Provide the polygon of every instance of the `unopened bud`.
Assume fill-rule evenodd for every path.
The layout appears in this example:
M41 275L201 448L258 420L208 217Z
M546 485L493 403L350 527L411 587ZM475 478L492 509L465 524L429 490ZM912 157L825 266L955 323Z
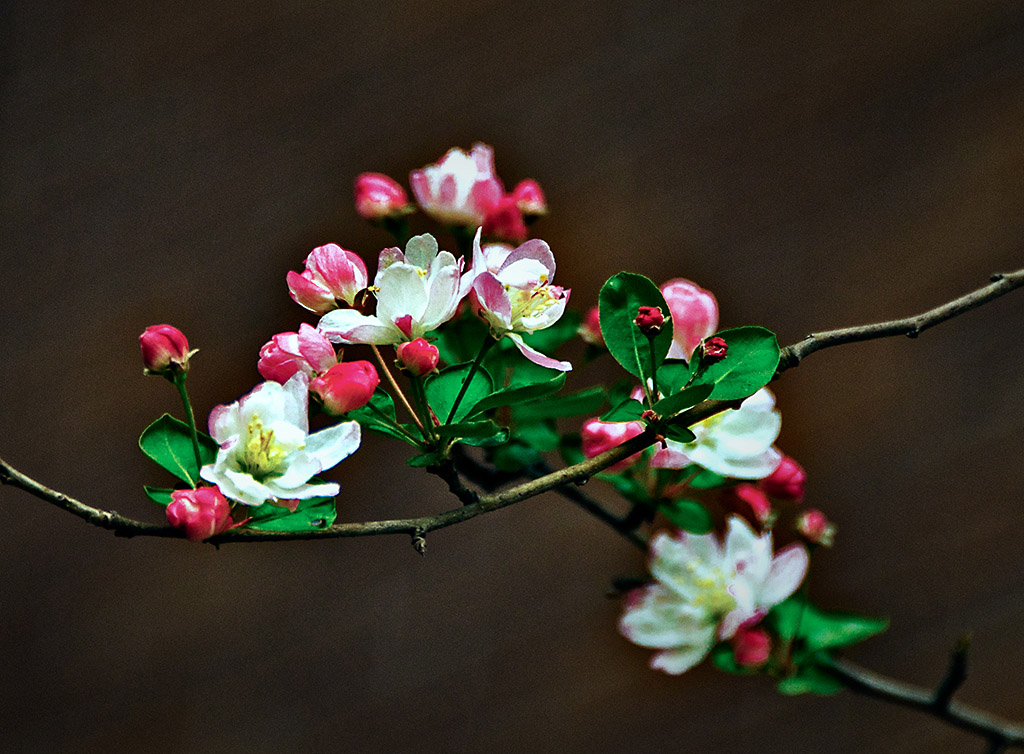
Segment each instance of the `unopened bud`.
M496 203L487 213L482 225L482 234L489 238L494 238L517 243L523 242L528 234L522 213L513 196L505 196Z
M357 176L354 183L356 212L363 218L372 221L377 221L392 217L397 217L407 214L411 209L405 189L393 179L381 173L367 172Z
M184 531L186 538L194 542L202 541L222 532L231 527L233 523L230 513L230 503L217 487L207 486L186 490L176 490L171 493L172 502L166 508L166 516L171 526Z
M517 184L511 194L522 214L528 218L547 214L547 205L545 196L539 184L534 179L525 179Z
M703 361L709 364L718 362L726 357L728 349L728 345L725 340L720 337L716 336L702 342L702 353Z
M781 463L773 473L761 481L761 487L768 495L780 499L801 502L804 497L806 478L806 472L799 463L789 456L783 456Z
M772 644L770 636L764 629L758 628L745 629L741 628L732 639L734 658L739 666L749 669L756 669L762 667L768 661L771 651Z
M188 370L188 363L191 352L186 338L182 332L173 326L162 324L148 327L139 337L145 374L168 375L174 372L184 372Z
M310 390L320 398L326 411L332 414L341 414L361 407L368 403L380 381L375 367L367 361L355 361L338 363L310 382Z
M652 336L659 333L664 323L665 319L660 307L640 306L637 315L634 319L634 322L645 335Z
M796 527L800 534L810 543L829 547L833 544L836 528L820 510L810 509L800 515L797 520Z
M421 337L409 342L403 343L397 346L396 351L398 358L399 366L407 372L418 377L431 373L435 370L439 361L439 349Z
M586 313L578 330L578 334L584 342L591 345L604 347L605 343L600 326L600 320L599 307L594 306Z
M726 491L723 496L723 504L729 509L737 513L758 528L763 528L773 520L773 512L771 503L766 494L759 488L749 483L741 483Z

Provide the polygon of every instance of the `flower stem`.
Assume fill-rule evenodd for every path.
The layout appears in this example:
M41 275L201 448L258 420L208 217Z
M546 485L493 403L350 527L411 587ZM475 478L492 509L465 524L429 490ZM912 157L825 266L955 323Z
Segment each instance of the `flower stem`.
M409 439L409 441L418 446L422 446L420 440L413 435L401 425L389 417L382 411L371 403L367 403L366 406L368 408L380 418L382 422Z
M655 355L654 342L654 335L648 335L648 342L651 367L651 379L652 387L649 395L650 407L653 411L654 404L657 400L658 393L657 376L657 363Z
M413 421L424 436L425 439L429 439L418 416L393 376L377 346L372 344L370 346L388 381L404 406L411 416Z
M471 382L477 371L478 371L484 357L489 350L497 341L488 334L485 337L484 341L456 398L445 422L446 425L451 423L463 398L466 393Z
M436 439L432 428L439 423L433 413L428 403L422 378L418 377L410 377L410 383L412 386L414 400L417 406L422 412L421 418L423 422L424 426L429 434L428 440L432 441Z
M187 392L186 384L187 372L183 371L176 371L174 375L173 380L181 398L189 427L194 456L196 464L196 479L199 479L199 474L203 465L201 456L197 430L193 410ZM194 489L196 484L191 484Z

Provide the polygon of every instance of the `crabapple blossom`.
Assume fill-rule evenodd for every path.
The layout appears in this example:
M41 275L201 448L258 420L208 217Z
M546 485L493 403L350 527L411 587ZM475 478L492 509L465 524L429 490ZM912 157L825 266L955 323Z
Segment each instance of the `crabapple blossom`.
M764 491L755 485L748 483L741 483L723 492L723 502L727 509L731 510L740 515L758 528L764 528L767 523L773 519L773 512L771 503Z
M306 309L322 315L337 308L339 299L349 306L355 306L356 296L367 287L368 277L365 264L358 255L335 244L331 243L315 248L305 259L303 273L289 272L286 277L291 298Z
M654 583L631 592L619 624L620 633L639 646L660 650L652 657L651 666L670 674L680 674L702 661L716 642L732 639L741 629L749 629L758 623L771 608L793 594L805 577L809 560L806 550L799 544L790 545L772 555L772 533L756 534L742 518L733 516L728 519L724 543L715 534L695 535L680 531L670 534L660 533L651 541L649 567Z
M190 352L188 342L185 336L179 329L167 324L148 326L139 337L140 346L144 364L144 373L154 375L166 375L176 371L187 371L189 358L194 352Z
M263 378L283 384L297 372L301 372L311 379L317 374L325 371L338 362L333 345L318 330L305 323L301 323L298 332L287 332L277 334L261 348L257 369Z
M410 239L404 253L397 248L384 249L380 254L378 268L372 289L377 299L376 314L368 315L349 309L330 311L319 321L318 328L332 342L350 344L356 343L382 345L414 340L452 318L461 298L460 278L464 260L457 260L450 252L438 250L438 243L431 234L424 234Z
M726 357L728 350L728 344L723 338L715 336L704 340L701 344L701 353L704 363L709 364L718 362Z
M731 642L736 663L740 666L749 669L756 669L762 667L769 659L772 646L771 638L763 628L741 628L733 638Z
M410 211L408 199L405 189L395 180L384 174L372 172L364 172L357 176L354 183L355 203L357 213L366 220L378 221L391 217L396 217L406 214Z
M494 170L493 149L487 144L475 143L468 154L459 148L452 148L436 163L411 172L410 183L416 200L424 212L440 222L450 225L475 228L483 222L487 214L504 195L504 189Z
M660 307L640 306L634 321L637 326L645 335L652 336L659 332L664 323L665 319Z
M713 294L690 281L682 278L675 278L661 285L661 291L668 305L673 322L673 342L667 355L668 358L689 360L694 350L701 341L714 333L718 326L718 304Z
M202 467L200 477L217 485L225 496L246 505L257 506L269 501L274 502L336 495L340 489L336 483L309 483L312 476L335 465L355 451L360 445L360 426L354 421L339 423L312 434L308 432L308 382L305 374L297 373L283 384L271 381L262 383L236 402L215 407L209 417L209 432L220 446L214 463Z
M603 422L596 418L591 418L583 424L581 431L582 444L581 448L584 456L588 458L592 458L617 446L643 432L644 426L639 422ZM642 453L636 453L606 468L604 472L615 473L623 470L638 460Z
M590 345L601 346L605 345L600 326L600 314L599 307L595 306L588 310L577 332L584 342Z
M440 356L438 348L421 337L415 340L398 345L396 349L397 358L401 368L414 376L423 376L432 372L436 369Z
M335 415L359 408L369 402L380 381L376 368L368 361L339 362L310 382L310 390L320 398L327 412Z
M836 529L823 512L817 509L808 509L798 517L796 524L797 530L808 542L828 547L833 544Z
M772 497L799 502L803 501L806 481L806 473L802 466L790 456L784 455L779 465L773 473L761 481L762 489Z
M487 213L482 225L483 235L492 238L496 238L520 243L526 239L528 233L522 213L513 197L507 196L500 199Z
M474 240L473 264L469 278L472 282L472 293L480 316L488 325L493 336L497 339L507 335L526 358L539 365L563 371L572 369L570 362L553 359L528 346L521 337L521 333L529 333L546 328L557 322L564 312L570 291L550 284L555 272L554 257L547 243L538 239L528 241L511 251L504 259L496 271L492 271L480 245L481 234L479 230Z
M171 491L171 501L166 510L167 519L171 526L184 531L187 539L194 542L203 541L230 528L233 524L229 501L216 486L206 486L193 489Z
M666 441L666 446L657 451L651 461L651 466L657 468L682 468L693 462L720 475L743 479L760 479L769 475L780 465L782 454L772 446L781 429L781 415L774 407L774 395L765 387L743 401L739 409L719 413L689 427L697 438L692 442L684 444L670 439Z
M545 196L538 182L532 179L524 179L515 186L511 194L522 214L527 217L534 217L547 214L548 209Z

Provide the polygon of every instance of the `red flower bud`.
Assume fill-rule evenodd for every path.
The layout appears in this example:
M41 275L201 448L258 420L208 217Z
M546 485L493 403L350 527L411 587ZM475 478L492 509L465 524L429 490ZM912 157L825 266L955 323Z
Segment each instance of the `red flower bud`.
M718 362L726 357L728 349L728 345L724 339L716 336L703 341L702 346L702 354L704 362L709 364Z
M330 414L341 414L361 407L368 403L380 381L375 367L368 361L355 361L338 363L310 382L310 390L320 397L324 407Z
M766 494L759 488L749 483L741 483L723 493L723 503L725 507L737 513L747 520L756 528L763 528L772 517L773 513L771 503Z
M177 371L187 371L190 352L187 340L183 333L173 326L162 324L148 327L139 337L145 373L162 375Z
M411 374L418 377L425 375L434 371L439 361L439 351L436 347L421 337L409 342L402 343L396 347L397 354L400 367Z
M592 345L604 347L605 343L600 326L599 307L594 306L587 312L578 330L578 333L585 343Z
M593 418L584 423L581 431L582 439L582 451L585 457L592 458L619 445L643 432L644 426L639 422L626 422L622 423L602 422L598 418ZM630 456L604 470L609 473L615 473L623 470L639 459L642 454L638 453Z
M486 214L482 227L482 234L487 237L520 243L526 239L527 231L524 221L523 215L512 196L506 196L501 199Z
M657 334L661 329L664 323L665 319L660 307L640 306L637 315L634 320L635 323L644 334L649 336Z
M800 534L810 543L825 546L832 546L836 528L820 510L814 509L808 509L797 520L796 527Z
M771 496L780 499L801 502L804 497L806 478L806 473L799 463L789 456L784 456L781 463L771 475L763 479L761 483L762 489Z
M390 217L395 217L407 214L410 208L407 195L404 188L392 178L381 173L365 172L357 176L354 183L356 212L363 218L372 221L377 221Z
M547 214L547 208L546 199L539 184L534 179L525 179L517 184L511 194L521 212L528 217L534 217Z
M171 526L183 530L187 539L194 542L199 542L222 532L231 527L233 523L230 513L230 503L217 487L208 486L196 489L176 490L171 493L172 500L166 510L166 515Z
M749 669L756 669L762 667L769 659L772 643L770 637L764 629L758 628L741 628L736 634L731 641L736 662L739 666Z

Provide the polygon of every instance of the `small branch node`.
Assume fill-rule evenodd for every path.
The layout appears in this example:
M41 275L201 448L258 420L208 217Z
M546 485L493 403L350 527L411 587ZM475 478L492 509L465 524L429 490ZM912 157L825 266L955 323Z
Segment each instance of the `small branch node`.
M1006 277L1006 273L995 273L990 276L990 282L998 282L1002 280Z
M959 637L951 652L949 664L946 674L936 690L932 705L938 710L943 711L948 710L954 695L967 679L968 653L972 639L972 634L968 632Z
M426 540L424 534L421 530L417 530L411 534L411 544L418 553L419 555L424 556L426 549Z

